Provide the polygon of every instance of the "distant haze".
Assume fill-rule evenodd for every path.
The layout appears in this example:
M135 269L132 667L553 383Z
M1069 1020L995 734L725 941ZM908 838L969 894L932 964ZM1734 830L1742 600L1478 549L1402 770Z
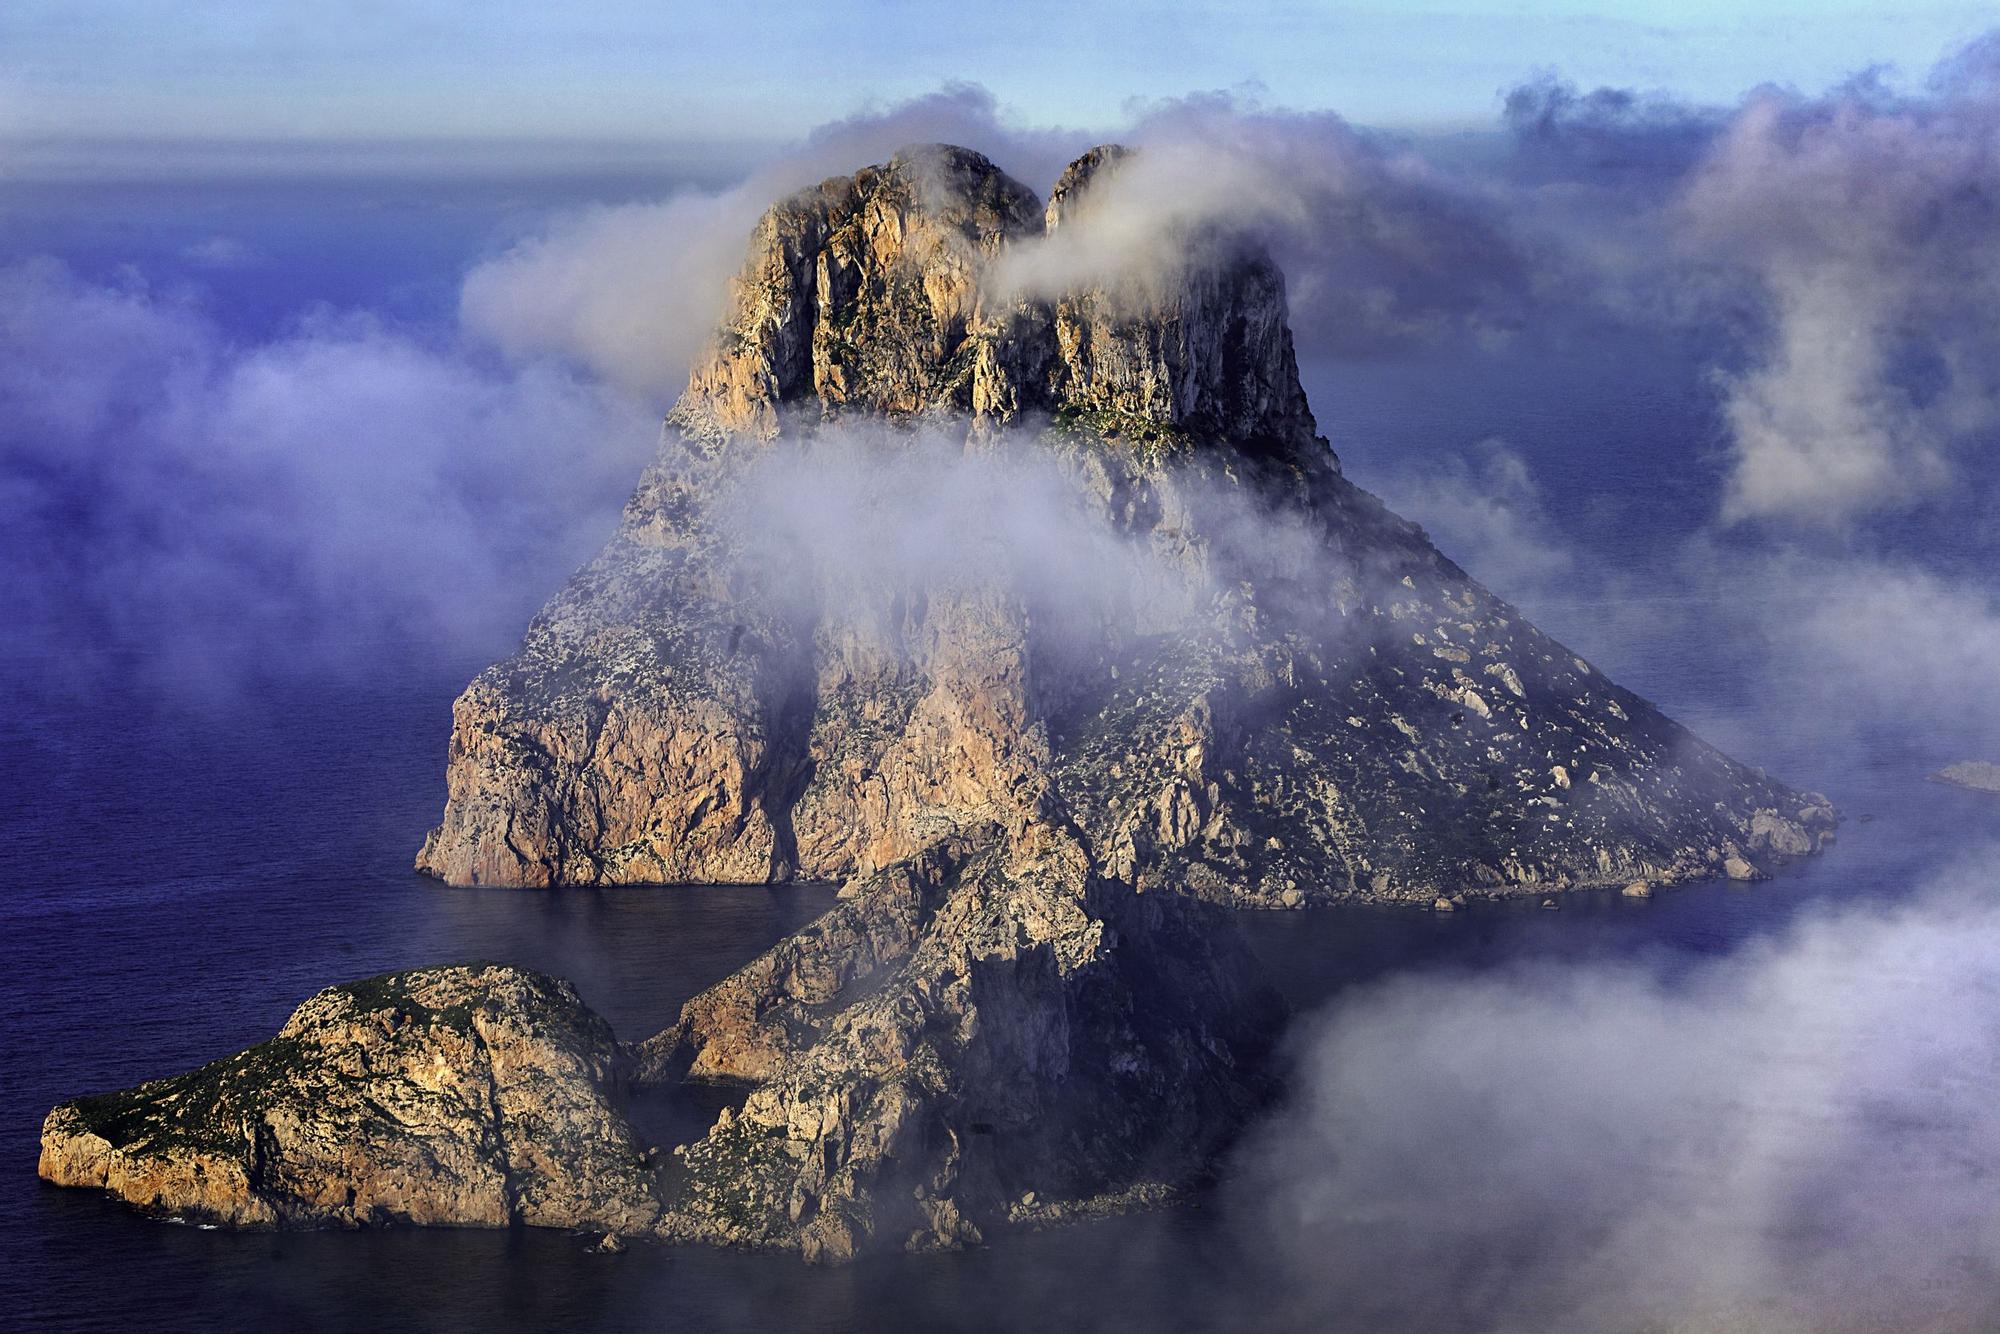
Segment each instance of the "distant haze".
M949 79L982 81L1025 123L1112 125L1162 92L1257 87L1287 106L1329 109L1377 126L1463 126L1488 120L1501 93L1544 68L1557 67L1587 85L1665 87L1717 102L1764 81L1811 88L1880 62L1914 71L1991 20L1976 6L1933 0L1887 6L1790 0L1688 0L1672 5L1590 0L1523 5L1502 0L1414 0L1358 5L1152 3L1114 6L976 1L949 12L904 0L838 5L780 0L744 5L454 3L314 7L232 0L117 0L81 6L56 0L16 0L0 11L0 136L176 136L220 138L491 136L771 142L790 138L834 107L902 101Z

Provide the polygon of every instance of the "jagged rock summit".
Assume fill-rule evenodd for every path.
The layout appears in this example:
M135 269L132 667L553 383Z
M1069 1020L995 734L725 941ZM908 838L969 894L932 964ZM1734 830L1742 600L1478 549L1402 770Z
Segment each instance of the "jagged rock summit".
M1299 381L1279 273L1266 259L1212 236L1186 238L1190 250L1224 247L1223 256L1189 253L1189 264L1147 293L1084 287L1047 300L994 289L995 264L1013 245L1089 224L1089 186L1124 159L1123 148L1096 148L1066 169L1045 211L1033 193L978 154L952 146L907 150L884 165L832 180L771 209L758 226L728 320L669 419L696 439L776 435L788 409L895 414L956 413L1004 425L1028 413L1104 414L1098 425L1137 427L1142 439L1165 430L1229 440L1239 449L1311 447L1317 433Z
M1066 170L1047 207L977 152L930 146L800 193L764 215L720 332L670 416L669 438L609 547L538 616L517 656L480 675L455 709L445 817L419 855L420 868L460 885L843 879L884 868L957 827L1022 819L1048 797L1077 823L1095 865L1117 878L1240 905L1275 907L1339 900L1403 901L1683 880L1810 847L1832 813L1718 753L1532 627L1342 474L1305 401L1287 322L1282 277L1261 251L1218 225L1187 236L1166 266L1093 272L1053 292L1019 280L1114 209L1123 149L1097 148ZM927 426L978 452L1001 440L1055 468L1094 523L1152 559L1173 587L1101 612L1083 632L1018 582L906 577L873 589L815 587L838 573L748 563L721 499L759 457L854 423Z

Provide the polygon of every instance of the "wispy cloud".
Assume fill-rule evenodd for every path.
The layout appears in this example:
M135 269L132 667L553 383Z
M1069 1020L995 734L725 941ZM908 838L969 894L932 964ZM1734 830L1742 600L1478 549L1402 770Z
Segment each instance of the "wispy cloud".
M583 558L604 536L656 437L651 416L620 396L545 364L508 369L360 315L311 317L272 342L239 345L200 308L144 287L88 282L52 260L0 268L0 471L11 517L0 549L10 645L32 651L59 641L66 663L116 657L225 684L237 673L367 661L384 635L459 650L503 645L547 590L540 581Z
M2000 1070L1991 1053L2000 1021L2000 914L1991 901L2000 858L1990 851L1941 875L1927 894L1901 906L1820 912L1770 941L1682 971L1642 962L1521 966L1491 974L1409 973L1344 998L1299 1035L1299 1075L1285 1109L1250 1139L1226 1192L1267 1322L1283 1328L1652 1329L1866 1330L1983 1328L1994 1316L1994 1211L1988 1179L2000 1168Z
M868 109L823 125L725 190L683 192L660 202L583 210L473 269L465 278L460 309L466 327L516 357L559 356L631 392L663 402L681 388L692 360L720 322L729 280L741 269L754 223L776 200L825 178L883 160L910 143L941 141L973 146L1045 190L1069 154L1089 145L1085 135L1057 130L1025 130L1007 123L993 94L975 85L949 84L933 94Z

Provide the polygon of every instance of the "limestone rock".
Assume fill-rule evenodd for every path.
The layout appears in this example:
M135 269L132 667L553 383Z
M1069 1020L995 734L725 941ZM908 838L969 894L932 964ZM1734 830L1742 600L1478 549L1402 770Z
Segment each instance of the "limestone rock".
M734 285L731 312L709 356L696 367L673 419L696 436L718 440L732 434L774 435L785 406L803 398L832 411L855 409L902 413L972 409L974 393L971 327L980 316L980 276L1007 238L1040 231L1041 207L1033 193L969 150L939 145L905 150L886 164L832 180L772 207L753 234L749 260Z
M328 988L303 1003L273 1040L182 1075L59 1105L43 1125L40 1175L55 1184L99 1188L150 1212L239 1226L292 1227L412 1224L501 1227L514 1223L620 1232L644 1231L660 1210L636 1140L611 1100L619 1051L609 1029L564 982L500 965L431 968Z
M1765 809L1754 812L1751 819L1749 845L1751 849L1781 858L1788 858L1806 855L1816 850L1816 841L1800 821L1788 818L1773 810Z

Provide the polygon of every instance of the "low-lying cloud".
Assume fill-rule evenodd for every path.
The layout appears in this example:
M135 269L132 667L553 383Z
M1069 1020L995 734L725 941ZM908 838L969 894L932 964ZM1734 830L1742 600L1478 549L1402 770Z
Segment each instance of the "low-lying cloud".
M1904 90L1873 70L1821 95L1761 87L1732 109L1692 105L1667 94L1605 88L1585 93L1550 76L1520 86L1506 100L1515 151L1494 191L1510 214L1565 256L1563 293L1709 343L1729 462L1719 513L1727 522L1764 521L1827 529L1926 504L1958 481L1969 458L1992 448L2000 422L2000 379L1989 350L2000 335L2000 259L1991 241L2000 219L1992 184L2000 167L2000 41L1990 36L1942 60L1919 89Z
M59 653L64 676L94 658L225 684L242 673L368 662L389 643L463 652L504 646L557 577L601 542L657 438L653 418L625 398L546 363L510 368L356 314L306 317L284 338L244 346L194 302L151 293L136 277L121 285L86 281L54 261L23 261L0 270L0 480L10 520L0 547L9 644L30 654Z
M1645 963L1525 965L1492 974L1407 974L1350 995L1304 1027L1290 1102L1242 1151L1227 1199L1251 1237L1266 1322L1280 1328L1531 1330L1692 1329L1822 1330L1978 1328L1995 1320L2000 1218L1990 1183L1999 1169L2000 910L1992 901L2000 855L1991 849L1942 877L1927 895L1897 906L1829 910L1801 919L1780 938L1680 970Z
M1340 624L1327 593L1340 578L1361 575L1304 516L1190 462L1144 478L1111 480L1118 465L1087 455L1066 456L1042 446L1034 424L967 444L963 431L890 429L855 422L827 424L806 437L780 439L715 475L708 460L669 452L664 467L706 472L707 517L733 562L731 586L758 588L795 616L826 619L838 633L873 630L873 647L919 656L974 646L904 641L932 599L999 599L1023 612L1033 625L1033 649L1053 663L1074 653L1091 664L1132 636L1218 634L1231 624L1232 595L1248 580L1257 583L1259 609L1302 631ZM1009 620L968 621L968 634L997 633Z
M1992 183L2000 173L2000 102L1953 85L1924 100L1891 97L1863 84L1815 101L1761 93L1736 117L1694 177L1682 202L1695 243L1749 272L1766 294L1768 328L1750 365L1725 376L1726 408L1736 459L1723 511L1731 519L1776 516L1813 522L1909 503L1949 481L1958 453L1989 435L2000 419L2000 378L1990 353L2000 332L2000 253L1992 244L2000 214Z

